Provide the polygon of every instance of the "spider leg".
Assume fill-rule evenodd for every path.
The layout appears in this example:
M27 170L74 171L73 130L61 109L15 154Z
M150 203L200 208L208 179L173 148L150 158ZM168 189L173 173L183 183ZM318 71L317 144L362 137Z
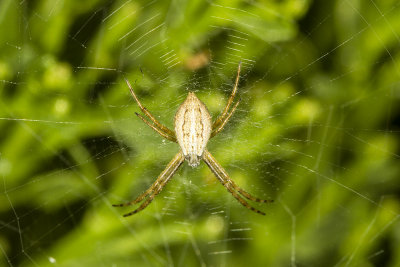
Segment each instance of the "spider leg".
M209 152L206 149L203 154L203 159L211 170L216 176L218 179L224 186L242 205L251 210L255 212L260 214L265 215L265 213L256 209L248 204L237 192L238 192L242 195L250 200L258 202L265 203L272 202L272 200L265 200L257 198L253 196L235 184L233 180L231 180L228 174Z
M233 101L237 91L239 80L241 68L241 62L240 62L238 67L237 76L236 78L234 87L226 105L223 111L217 118L213 124L212 129L213 129L217 128L219 124L221 124L224 120L228 113L228 111Z
M122 216L127 217L137 213L142 210L146 208L152 201L156 195L158 195L169 181L172 176L167 179L166 179L156 186L155 187L150 195L146 200L146 201L141 204L137 209Z
M132 96L135 100L144 114L156 125L158 129L159 129L165 133L170 136L175 137L175 133L167 127L165 126L156 119L147 109L147 108L143 106L137 97L133 90L131 85L127 79L125 77L125 80L130 90Z
M124 207L133 205L140 202L151 193L158 184L160 184L165 177L161 177L162 175L161 173L160 175L154 183L144 192L136 198L136 199L129 202L124 203L120 204L114 204L111 206L116 207Z
M211 154L211 153L206 150L204 151L204 155L214 162L215 166L218 167L218 170L221 175L226 178L226 179L230 185L242 195L248 199L256 202L265 203L272 203L273 201L274 200L270 200L260 199L251 195L251 194L247 192L241 188L231 179L227 173L222 167Z
M226 124L229 120L233 114L240 102L240 100L236 102L236 103L233 107L229 113L224 119L221 124L220 124L214 129L213 130L210 137L211 138L215 136L220 132L222 131Z
M172 177L178 169L183 162L184 158L182 151L181 151L175 155L175 156L169 163L153 184L147 190L134 200L126 203L114 205L112 206L116 207L120 207L129 206L140 202L148 196L150 195L149 199L140 206L139 208L134 211L124 215L124 216L128 216L138 212L146 207L151 201L163 188Z
M171 136L158 128L155 125L148 121L141 115L135 112L136 115L144 122L163 137L171 141L176 142L177 142L175 135L173 136Z

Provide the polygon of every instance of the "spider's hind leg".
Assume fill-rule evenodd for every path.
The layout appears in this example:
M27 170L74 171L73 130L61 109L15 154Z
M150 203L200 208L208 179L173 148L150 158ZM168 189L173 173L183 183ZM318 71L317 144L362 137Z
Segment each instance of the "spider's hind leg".
M184 157L182 151L179 151L175 156L169 163L162 173L161 173L157 179L147 190L134 200L126 203L113 205L115 207L123 207L132 205L140 202L147 197L148 197L146 201L138 208L134 211L124 215L125 217L136 213L142 210L148 206L156 195L160 193L164 187L172 177L184 161Z
M271 200L265 200L257 198L253 196L235 184L233 180L231 180L229 176L219 163L215 159L206 149L203 154L203 159L208 166L218 179L223 185L242 205L251 210L255 212L260 214L265 215L265 213L249 205L247 201L240 195L242 195L248 199L256 202L267 203L274 202Z
M164 179L161 183L156 186L150 195L146 200L146 201L141 204L137 209L133 211L123 215L125 217L131 216L131 215L135 214L144 209L151 203L155 196L159 194L167 183L168 183L170 179L168 178L169 179Z

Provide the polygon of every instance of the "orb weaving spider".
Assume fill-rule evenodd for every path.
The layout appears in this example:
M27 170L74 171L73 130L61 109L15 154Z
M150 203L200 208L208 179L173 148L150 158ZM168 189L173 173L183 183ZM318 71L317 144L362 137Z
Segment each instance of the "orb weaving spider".
M265 215L265 213L249 205L245 198L256 202L267 203L273 202L270 200L265 200L257 198L242 189L230 178L228 174L210 153L206 148L207 143L209 139L217 135L222 130L233 114L239 103L239 99L230 110L230 108L235 97L238 85L241 67L241 63L239 63L235 84L226 106L216 120L212 123L211 117L206 107L197 97L193 92L189 92L188 96L178 109L174 119L175 128L175 132L171 130L159 122L141 103L134 92L131 85L127 79L125 80L135 101L136 101L141 110L147 117L146 118L139 114L135 113L142 121L163 137L180 145L180 150L152 185L143 193L134 200L127 203L114 205L114 207L121 207L128 206L139 203L145 200L138 208L131 212L124 215L124 217L132 215L142 210L148 206L154 198L166 185L184 161L186 159L191 167L195 167L199 165L201 158L205 162L210 169L226 189L245 207L259 214Z

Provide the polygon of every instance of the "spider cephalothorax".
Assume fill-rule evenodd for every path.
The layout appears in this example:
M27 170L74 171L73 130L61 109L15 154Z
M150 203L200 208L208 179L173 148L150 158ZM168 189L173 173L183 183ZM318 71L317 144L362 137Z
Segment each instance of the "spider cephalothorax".
M197 97L193 92L189 92L188 96L179 108L175 116L175 132L171 130L159 122L141 103L135 94L128 80L126 81L133 97L142 111L147 117L147 119L140 114L136 113L144 122L163 137L171 141L178 143L181 149L167 166L154 183L147 190L134 200L124 204L112 205L119 207L132 205L145 200L137 209L123 216L129 216L142 210L148 206L157 194L159 194L163 188L173 176L185 159L191 167L197 167L202 159L207 165L223 185L242 205L251 210L260 214L266 215L248 204L245 198L257 202L267 203L273 201L260 199L253 196L242 189L231 179L227 173L211 154L207 151L206 147L208 140L218 134L224 127L234 112L240 102L238 100L231 109L230 109L236 94L241 66L239 63L235 84L227 104L223 111L213 123L210 115L206 107ZM149 123L148 119L152 120Z

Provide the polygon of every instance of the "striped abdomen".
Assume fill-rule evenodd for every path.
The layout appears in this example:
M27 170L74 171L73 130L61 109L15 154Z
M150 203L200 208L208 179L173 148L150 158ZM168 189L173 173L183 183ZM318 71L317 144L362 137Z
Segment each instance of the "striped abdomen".
M185 100L179 108L175 116L175 129L176 137L184 155L190 166L194 167L198 165L204 150L210 137L212 124L210 115L206 107L196 96L193 92L190 92Z

